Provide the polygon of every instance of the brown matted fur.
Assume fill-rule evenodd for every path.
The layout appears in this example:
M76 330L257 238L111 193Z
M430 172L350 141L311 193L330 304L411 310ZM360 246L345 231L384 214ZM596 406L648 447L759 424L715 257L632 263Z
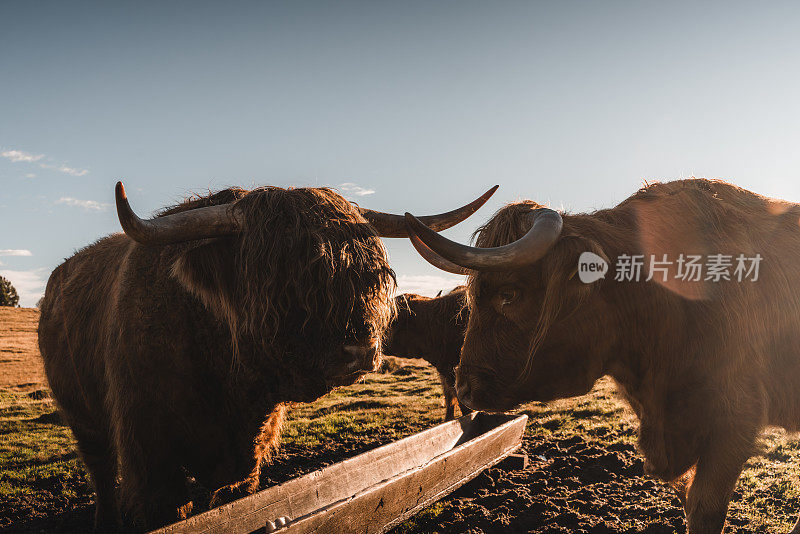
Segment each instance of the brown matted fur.
M218 504L256 490L261 467L277 444L287 402L314 400L338 385L349 384L377 365L378 356L365 351L363 359L343 350L343 345L369 346L377 344L394 314L394 277L381 242L354 205L329 189L264 187L251 191L233 188L192 200L163 211L169 213L217 204L229 204L243 223L242 235L160 247L139 245L121 233L107 237L75 254L52 272L41 306L39 342L50 386L63 414L74 434L97 491L97 524L114 528L119 510L138 527L152 527L183 517L191 510L186 484L187 473L214 492L212 504Z
M318 331L323 324L345 332L351 328L350 320L372 319L366 325L372 330L357 333L369 339L378 339L392 317L393 309L384 305L394 284L394 275L387 263L382 242L350 202L328 188L302 188L286 190L274 187L266 187L247 192L240 189L226 190L206 199L201 199L166 210L163 215L198 207L234 198L231 208L244 223L246 236L234 250L233 269L219 270L215 275L229 277L206 291L204 278L198 281L184 266L185 256L175 263L173 274L226 320L232 331L255 336L264 344L271 344L284 336L296 337L298 320L305 331ZM215 255L215 244L195 246L190 254L195 258L203 256L207 245ZM287 279L274 273L292 274Z
M476 272L468 280L469 323L456 376L459 399L475 409L504 410L531 400L544 401L587 393L599 376L611 375L640 419L639 444L648 472L674 484L684 501L690 533L718 533L723 529L728 503L744 462L754 452L759 433L765 425L776 425L800 431L800 277L800 205L761 196L721 181L686 180L648 185L614 208L587 214L563 214L563 233L548 254L533 266L501 273ZM673 262L681 255L730 255L734 258L762 256L758 281L713 280L683 281L676 278L677 265L670 266L666 278L658 273L648 281L651 256L660 261L665 253ZM531 226L538 204L527 201L503 207L477 234L478 247L500 246L520 238ZM608 260L610 270L604 279L585 284L575 275L580 254L588 251ZM615 266L622 255L642 255L645 259L640 281L615 281Z

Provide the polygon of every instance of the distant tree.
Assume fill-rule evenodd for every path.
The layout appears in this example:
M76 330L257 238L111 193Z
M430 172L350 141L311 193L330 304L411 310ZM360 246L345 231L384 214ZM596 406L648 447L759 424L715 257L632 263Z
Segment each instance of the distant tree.
M14 307L18 306L19 296L10 281L1 276L0 277L0 306L9 306Z

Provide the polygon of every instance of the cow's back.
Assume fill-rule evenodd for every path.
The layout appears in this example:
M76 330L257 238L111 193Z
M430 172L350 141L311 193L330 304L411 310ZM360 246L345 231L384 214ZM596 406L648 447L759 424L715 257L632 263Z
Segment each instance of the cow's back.
M781 426L793 431L800 429L800 349L800 204L764 197L725 183L713 182L715 196L727 209L726 218L721 218L720 225L724 227L719 233L727 237L728 243L723 242L720 249L728 248L731 253L742 252L748 258L760 258L757 269L745 276L741 282L732 274L730 284L720 284L729 290L722 295L720 316L730 323L729 334L733 347L738 346L743 362L741 373L763 376L761 386L767 397L767 423Z
M48 381L55 397L71 425L95 428L106 426L107 419L104 406L107 393L105 370L106 349L109 329L113 328L115 296L118 292L117 285L131 242L125 235L118 234L103 239L81 250L54 270L50 277L40 306L39 345Z
M696 327L686 345L697 349L698 355L686 349L673 358L690 357L682 364L692 369L691 378L701 375L712 381L717 396L727 402L747 391L758 398L759 411L764 410L765 423L782 426L790 430L800 430L800 330L800 204L765 197L724 182L708 180L686 180L648 186L620 205L636 216L637 240L645 257L661 258L663 253L673 260L680 254L702 254L706 269L716 255L728 262L725 278L713 276L705 269L698 281L690 284L672 278L662 285L681 297L687 323ZM676 364L666 360L664 375L673 380L668 370ZM737 273L741 254L744 269ZM652 281L661 284L657 274ZM665 315L663 324L670 324Z

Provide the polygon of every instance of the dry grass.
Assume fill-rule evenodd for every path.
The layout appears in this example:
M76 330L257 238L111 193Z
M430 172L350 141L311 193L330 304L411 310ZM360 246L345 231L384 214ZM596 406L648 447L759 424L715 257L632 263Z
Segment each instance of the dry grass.
M0 388L12 388L20 391L33 389L43 386L46 382L43 369L39 355L36 329L38 324L39 310L32 308L20 308L0 307L0 370Z

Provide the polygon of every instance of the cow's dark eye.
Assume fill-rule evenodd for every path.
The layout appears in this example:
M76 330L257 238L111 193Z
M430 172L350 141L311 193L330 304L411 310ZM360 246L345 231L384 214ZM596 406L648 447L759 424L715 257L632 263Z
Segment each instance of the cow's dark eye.
M503 305L509 304L517 300L519 293L517 289L511 288L507 288L500 290L498 294L500 298L502 306Z

